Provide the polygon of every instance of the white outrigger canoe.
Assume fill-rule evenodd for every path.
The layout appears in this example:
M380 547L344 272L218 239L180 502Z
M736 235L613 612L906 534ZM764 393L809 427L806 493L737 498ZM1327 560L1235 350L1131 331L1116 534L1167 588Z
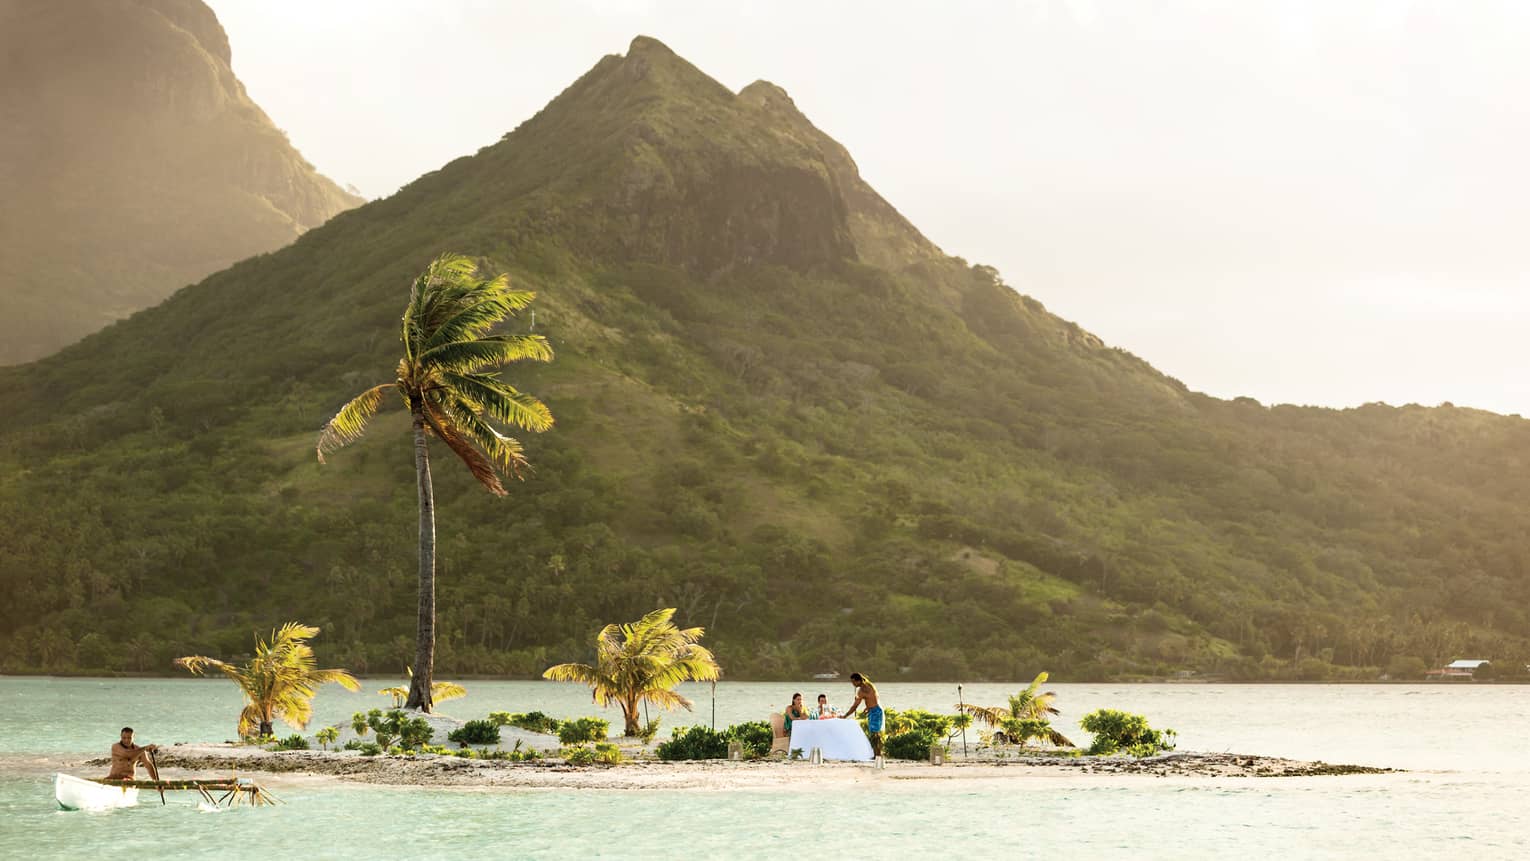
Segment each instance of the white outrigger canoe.
M245 804L257 806L281 803L272 794L248 778L152 780L92 780L56 773L55 796L60 806L67 810L101 810L137 806L139 793L143 789L158 792L163 804L165 791L191 791L197 793L205 807L216 808Z
M60 807L67 810L103 810L137 806L139 789L131 786L114 786L58 773L55 780L55 795Z

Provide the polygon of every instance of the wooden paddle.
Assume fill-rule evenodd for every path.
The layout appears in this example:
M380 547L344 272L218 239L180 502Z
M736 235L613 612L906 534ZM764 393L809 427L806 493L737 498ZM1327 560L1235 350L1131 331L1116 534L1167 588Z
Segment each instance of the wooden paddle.
M148 750L150 763L149 768L151 776L157 784L163 807L166 803L163 785L158 772L156 759L154 750Z

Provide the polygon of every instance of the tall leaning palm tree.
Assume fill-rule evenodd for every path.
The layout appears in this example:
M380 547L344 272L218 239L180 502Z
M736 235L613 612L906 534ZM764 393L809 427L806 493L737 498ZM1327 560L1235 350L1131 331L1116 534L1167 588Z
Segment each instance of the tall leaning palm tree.
M544 672L544 678L584 683L591 687L594 702L603 706L611 702L619 704L624 716L624 735L640 736L639 707L645 700L668 710L680 707L690 710L694 703L671 690L682 681L712 681L720 678L721 670L710 650L698 645L705 629L698 627L680 629L671 622L675 608L654 610L635 623L607 625L596 637L596 660L594 664L568 663L553 666Z
M289 622L273 633L269 640L256 639L254 658L242 666L199 655L177 658L174 663L200 676L208 669L218 670L235 682L245 695L247 703L239 717L237 731L241 737L272 735L274 720L278 718L298 729L305 728L312 715L312 699L320 685L333 682L353 691L359 688L357 680L344 669L318 669L313 651L307 641L318 635L320 628Z
M400 328L403 352L394 381L369 388L344 405L322 429L317 442L318 458L359 438L390 389L396 392L411 415L417 480L419 521L419 577L417 648L406 707L431 712L434 702L432 690L435 637L435 520L428 442L433 437L448 447L491 494L506 495L500 474L519 476L527 464L520 442L500 432L493 423L540 433L553 425L552 413L537 398L519 391L498 378L499 366L519 360L550 361L553 351L542 335L490 333L495 327L529 305L535 293L511 289L507 274L487 280L479 277L476 265L466 256L449 254L437 257L413 283Z
M1036 676L1027 688L1009 697L1007 706L992 707L969 704L958 705L959 710L990 726L1003 726L1012 721L1036 721L1046 723L1044 734L1048 741L1055 745L1069 747L1073 746L1071 741L1049 725L1050 717L1061 713L1053 704L1057 694L1053 692L1040 692L1040 687L1048 681L1049 674L1043 671Z

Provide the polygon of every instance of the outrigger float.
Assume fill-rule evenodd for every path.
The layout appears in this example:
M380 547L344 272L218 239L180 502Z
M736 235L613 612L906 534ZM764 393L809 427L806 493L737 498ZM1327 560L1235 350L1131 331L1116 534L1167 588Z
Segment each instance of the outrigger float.
M58 773L55 782L55 794L60 807L66 810L99 810L137 806L140 789L158 791L163 804L165 791L195 791L206 804L218 807L230 807L241 804L260 806L280 803L279 799L250 779L233 777L220 779L154 780L130 780L86 779Z

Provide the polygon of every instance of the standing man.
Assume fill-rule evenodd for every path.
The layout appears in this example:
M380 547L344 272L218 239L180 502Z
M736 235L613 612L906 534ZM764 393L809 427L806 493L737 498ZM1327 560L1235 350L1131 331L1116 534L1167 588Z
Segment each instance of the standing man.
M137 746L133 742L134 730L130 727L124 727L121 731L120 741L111 746L111 769L106 779L111 780L136 780L136 766L140 761L145 765L152 780L159 780L156 766L150 757L151 752L157 751L157 745Z
M843 717L847 719L853 718L858 708L864 705L867 719L867 726L873 751L875 757L882 757L884 713L879 701L876 689L870 680L857 673L854 673L849 677L857 692L853 704Z

